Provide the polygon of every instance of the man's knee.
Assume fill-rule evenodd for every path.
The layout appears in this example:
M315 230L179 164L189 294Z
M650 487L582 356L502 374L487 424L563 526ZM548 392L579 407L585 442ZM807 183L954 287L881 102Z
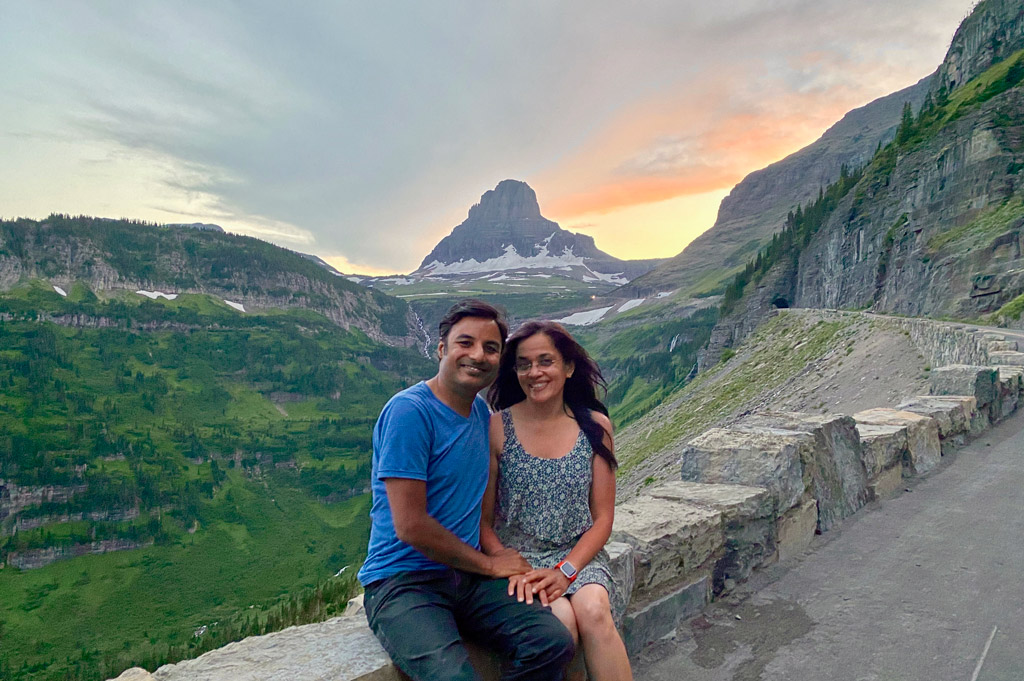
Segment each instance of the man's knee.
M554 666L567 666L575 654L575 645L572 634L550 611L544 610L539 612L535 622L529 629L525 637L529 641L520 643L519 652L524 656Z

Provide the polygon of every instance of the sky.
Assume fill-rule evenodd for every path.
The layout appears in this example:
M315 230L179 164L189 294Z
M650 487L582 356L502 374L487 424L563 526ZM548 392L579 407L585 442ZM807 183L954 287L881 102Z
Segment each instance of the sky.
M346 273L407 273L462 220L484 192L506 178L527 181L537 193L543 214L567 229L591 234L601 249L620 259L670 257L714 223L719 203L744 176L810 144L849 110L915 83L939 66L956 28L975 3L970 0L762 0L568 1L296 2L0 0L0 218L43 218L51 212L134 218L164 223L205 222L321 257Z

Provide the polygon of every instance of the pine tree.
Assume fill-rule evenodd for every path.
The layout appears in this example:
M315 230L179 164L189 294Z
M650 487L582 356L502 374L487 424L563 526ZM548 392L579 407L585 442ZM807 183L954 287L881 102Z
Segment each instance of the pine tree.
M914 121L913 109L910 102L905 102L903 108L901 116L901 121L897 131L895 140L898 145L903 145L910 139L913 133Z

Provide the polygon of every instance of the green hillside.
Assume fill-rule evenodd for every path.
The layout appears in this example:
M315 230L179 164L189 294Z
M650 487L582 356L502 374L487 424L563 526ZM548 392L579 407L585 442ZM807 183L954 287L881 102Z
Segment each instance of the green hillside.
M670 304L653 302L647 310L631 310L604 323L571 331L598 363L608 382L607 404L616 428L625 426L656 406L668 395L682 387L691 376L698 352L706 343L718 316L717 308L709 307L684 316Z
M370 433L381 406L396 391L430 372L432 365L412 351L390 348L306 310L246 315L209 296L188 295L152 301L132 293L104 301L80 283L63 298L48 283L33 281L0 296L0 487L0 509L0 623L0 677L33 679L98 678L144 660L159 661L201 644L192 635L198 628L265 611L284 596L312 587L362 559L367 533ZM68 554L96 549L103 542L140 548L72 558ZM15 567L45 558L44 552L64 552L65 558L32 570ZM30 504L14 505L27 490L43 491Z

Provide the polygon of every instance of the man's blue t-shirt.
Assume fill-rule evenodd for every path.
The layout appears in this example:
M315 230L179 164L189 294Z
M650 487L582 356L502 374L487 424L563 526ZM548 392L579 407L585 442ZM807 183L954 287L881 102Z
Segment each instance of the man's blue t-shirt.
M404 478L426 481L427 513L467 544L478 549L482 499L489 474L488 409L483 399L478 396L474 401L470 417L464 417L439 400L423 381L393 396L382 411L373 432L371 531L367 559L357 575L363 585L403 572L445 568L397 538L384 484L385 478Z

